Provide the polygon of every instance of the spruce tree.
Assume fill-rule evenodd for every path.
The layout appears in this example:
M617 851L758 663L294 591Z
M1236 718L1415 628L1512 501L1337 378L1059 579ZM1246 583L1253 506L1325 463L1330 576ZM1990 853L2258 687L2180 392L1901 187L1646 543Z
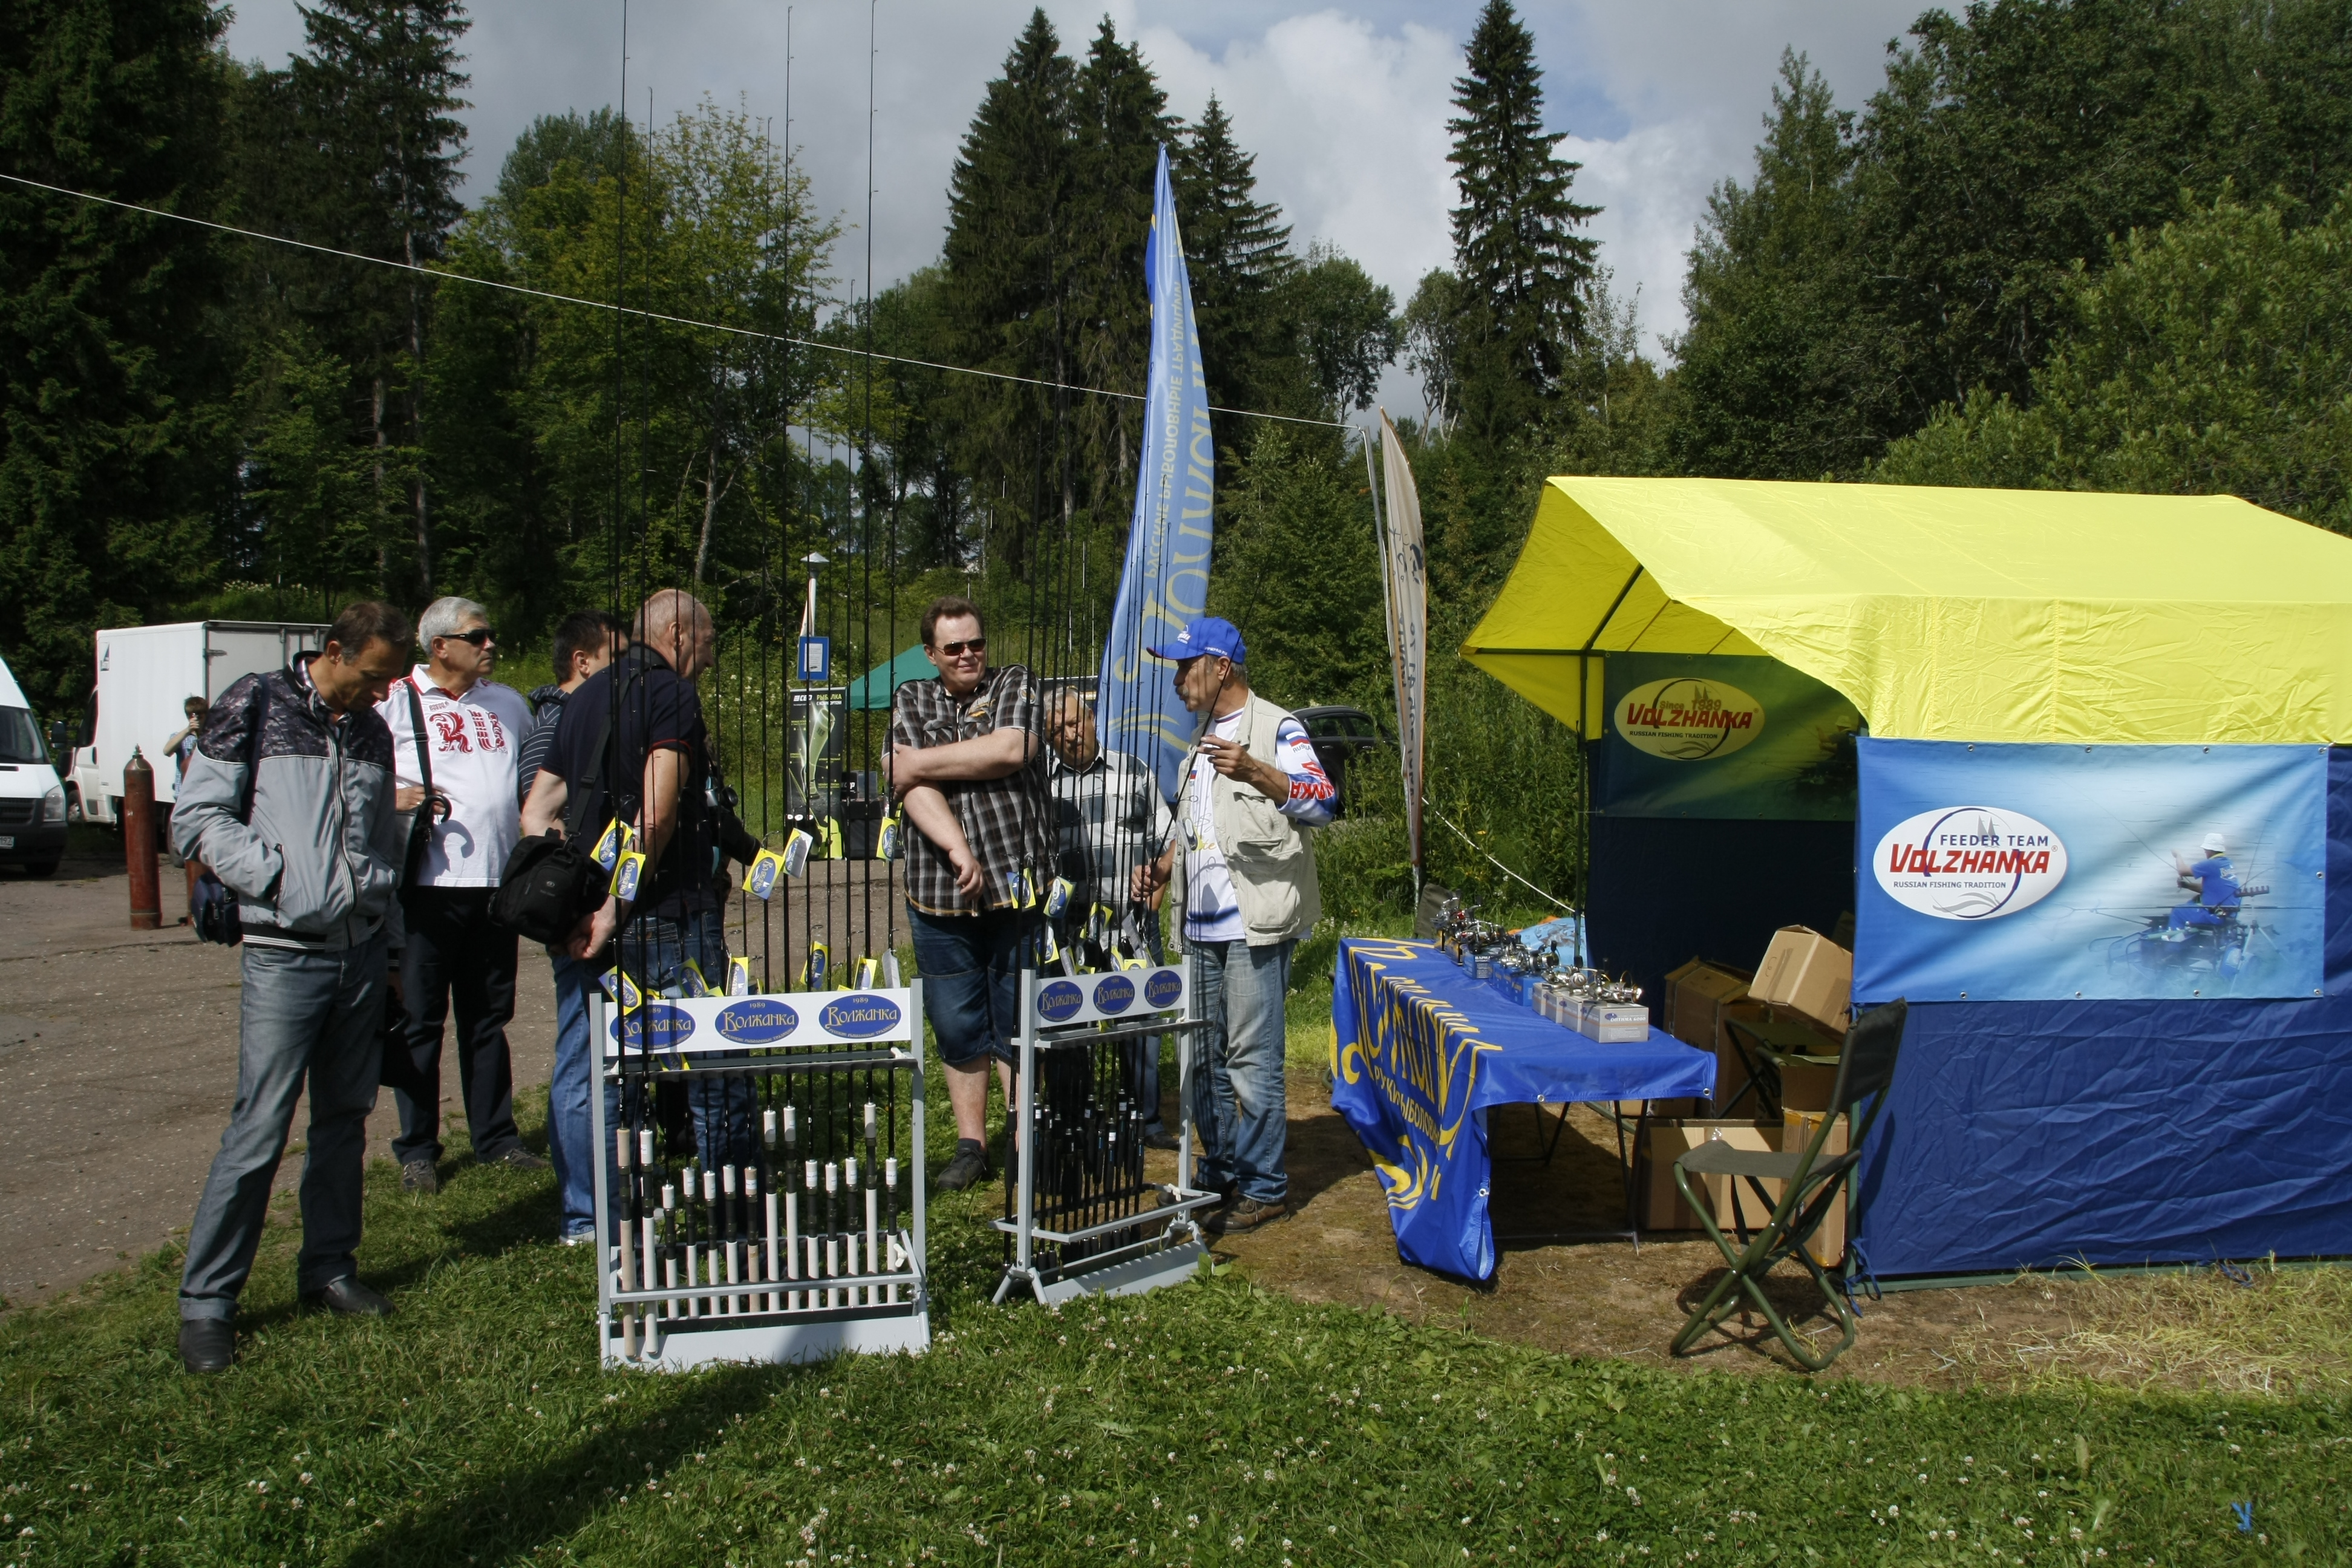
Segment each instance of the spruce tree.
M13 184L0 189L0 644L32 700L50 711L77 711L91 680L91 630L161 617L203 585L209 570L209 513L222 498L233 455L220 437L230 365L209 314L225 284L226 246L183 224ZM225 173L220 136L227 83L218 45L226 16L200 0L13 0L0 7L0 169L47 184L196 216L216 216Z
M320 244L415 266L438 260L463 208L456 192L465 132L453 112L466 107L457 43L470 26L460 0L326 0L302 9L307 53L293 60L283 87L296 142L283 172L293 186L272 194L295 235ZM373 448L382 587L433 596L434 571L427 483L421 461L421 379L432 301L432 285L421 278L332 262L295 271L294 309L352 369L359 437Z
M1508 0L1488 0L1466 49L1465 74L1454 83L1452 163L1463 202L1452 213L1455 268L1471 314L1461 342L1461 411L1472 436L1499 444L1539 424L1580 330L1580 297L1592 273L1597 242L1574 231L1601 210L1574 201L1570 193L1579 164L1559 158L1554 149L1566 133L1544 131L1541 77L1531 36Z
M958 363L1066 383L1074 359L1068 317L1069 277L1061 253L1069 246L1076 71L1041 7L1035 10L1008 55L1002 77L992 81L966 134L950 181L950 225L942 251L950 341ZM1029 520L1050 506L1057 476L1049 473L1058 399L1045 389L960 380L953 390L967 463L983 516L1003 528L989 557L1017 565L1028 557Z
M1178 124L1167 111L1165 94L1134 47L1119 40L1108 16L1101 23L1078 71L1075 102L1069 290L1076 330L1078 378L1084 384L1124 390L1141 388L1148 371L1150 323L1144 258L1153 216L1154 180L1160 149L1175 139ZM1065 511L1083 507L1112 541L1124 541L1140 438L1140 405L1106 398L1079 395L1068 403L1069 430L1063 449L1075 474L1063 484Z
M1171 177L1175 184L1211 404L1225 407L1267 407L1276 395L1281 342L1276 321L1279 290L1296 267L1288 247L1291 232L1277 205L1255 199L1255 157L1234 140L1230 116L1213 94L1202 116L1171 152ZM1220 449L1229 448L1241 435L1230 416L1214 416Z

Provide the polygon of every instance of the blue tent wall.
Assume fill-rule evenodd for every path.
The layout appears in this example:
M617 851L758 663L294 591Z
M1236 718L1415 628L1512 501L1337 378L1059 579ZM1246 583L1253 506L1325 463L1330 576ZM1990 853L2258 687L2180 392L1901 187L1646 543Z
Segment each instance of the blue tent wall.
M1862 1167L1856 1233L1872 1269L1882 1278L2044 1268L2078 1260L2111 1265L2263 1257L2352 1256L2352 750L2329 755L2326 994L2307 1001L1950 1003L1914 1005L1895 1079Z
M1854 903L1853 825L1841 822L1617 817L1591 816L1587 898L1593 962L1642 985L1654 1009L1664 1005L1664 975L1690 958L1700 957L1753 971L1779 927L1802 923L1828 935Z

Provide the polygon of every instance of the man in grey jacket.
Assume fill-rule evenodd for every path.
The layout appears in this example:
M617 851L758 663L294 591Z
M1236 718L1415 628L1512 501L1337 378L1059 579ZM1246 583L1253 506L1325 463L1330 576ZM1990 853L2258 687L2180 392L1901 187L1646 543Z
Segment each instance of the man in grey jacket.
M311 1112L300 1197L304 1233L297 1281L305 1303L349 1315L386 1316L392 1304L356 1279L354 1253L361 1236L364 1122L376 1100L389 953L400 944L396 895L409 826L395 809L392 735L373 708L407 667L413 628L399 609L375 602L348 606L330 628L322 653L234 683L214 705L179 788L171 829L181 854L205 861L236 897L244 939L240 1058L236 1100L192 1225L180 1296L180 1352L189 1372L220 1373L235 1361L235 1305L257 1256L270 1188L306 1079Z

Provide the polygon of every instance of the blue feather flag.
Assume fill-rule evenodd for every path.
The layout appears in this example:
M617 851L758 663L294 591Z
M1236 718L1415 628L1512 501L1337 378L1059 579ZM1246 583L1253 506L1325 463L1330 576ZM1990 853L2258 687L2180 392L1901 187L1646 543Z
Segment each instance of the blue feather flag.
M1129 543L1099 677L1097 712L1102 745L1134 756L1151 769L1165 797L1172 801L1198 724L1173 691L1172 665L1149 658L1148 646L1167 642L1204 610L1211 552L1213 455L1206 390L1166 150L1161 147L1156 174L1154 218L1145 257L1151 332L1140 468Z

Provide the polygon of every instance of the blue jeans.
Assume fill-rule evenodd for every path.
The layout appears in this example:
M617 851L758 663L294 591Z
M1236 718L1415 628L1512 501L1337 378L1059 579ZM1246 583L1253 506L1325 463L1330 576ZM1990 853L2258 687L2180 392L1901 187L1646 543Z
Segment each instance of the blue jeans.
M551 959L558 1023L548 1111L549 1152L561 1200L560 1235L593 1235L593 1159L590 1095L595 1079L589 1023L589 999L599 988L592 966L566 956Z
M298 1263L298 1289L309 1293L352 1273L361 1234L365 1119L375 1105L385 1004L387 941L382 934L341 952L317 953L247 943L243 947L239 1070L235 1104L192 1222L179 1300L182 1319L233 1319L237 1298L250 1273L265 1224L271 1184L283 1154L297 1100L309 1085L310 1120L299 1196L304 1235Z
M1241 942L1189 943L1201 1015L1210 1021L1194 1081L1193 1115L1205 1153L1197 1173L1199 1186L1213 1191L1236 1183L1242 1196L1269 1205L1286 1198L1284 1001L1295 942L1254 947Z
M944 1064L963 1068L982 1064L992 1056L1009 1061L1015 1058L1013 1040L1019 1027L1019 972L1031 951L1023 911L994 909L978 915L932 916L909 904L908 914L915 963L924 984L924 1006Z
M682 995L686 960L691 956L706 976L725 976L728 954L722 914L709 909L681 921L649 916L634 921L615 944L619 963L647 994ZM690 1073L679 1083L689 1110L698 1162L708 1169L753 1163L759 1148L753 1090L749 1078L716 1071ZM602 1152L607 1166L608 1192L619 1191L619 1167L610 1129L625 1125L619 1084L605 1085L607 1146ZM640 1113L650 1118L651 1107Z

